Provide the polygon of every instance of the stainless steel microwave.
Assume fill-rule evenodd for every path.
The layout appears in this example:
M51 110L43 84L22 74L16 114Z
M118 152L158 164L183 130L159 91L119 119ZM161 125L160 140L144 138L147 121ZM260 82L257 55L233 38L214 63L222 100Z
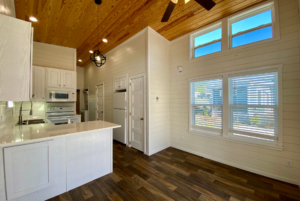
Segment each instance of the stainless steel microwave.
M47 97L46 101L49 102L75 102L76 100L76 94L75 90L73 91L59 91L47 90L47 92L46 97Z

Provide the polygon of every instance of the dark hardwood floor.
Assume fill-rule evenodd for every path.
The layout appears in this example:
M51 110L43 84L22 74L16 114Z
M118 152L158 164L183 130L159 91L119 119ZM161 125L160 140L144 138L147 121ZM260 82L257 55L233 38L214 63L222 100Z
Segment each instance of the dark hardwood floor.
M168 148L154 155L149 157L138 151L115 142L114 143L113 157L114 161L114 172L101 178L49 200L50 201L86 201L109 200L147 200L151 201L162 200L178 200L182 201L191 200L191 201L198 200L208 201L217 200L227 200L231 201L242 200L246 201L257 200L300 200L300 190L297 186L275 180L203 158L172 148Z

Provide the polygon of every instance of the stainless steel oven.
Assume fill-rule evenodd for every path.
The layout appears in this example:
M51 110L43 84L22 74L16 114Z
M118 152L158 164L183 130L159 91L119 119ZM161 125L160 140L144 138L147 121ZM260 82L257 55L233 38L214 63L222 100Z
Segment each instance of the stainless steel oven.
M75 90L71 91L59 91L47 90L47 95L46 93L47 98L46 101L49 102L75 102L76 100L76 95Z

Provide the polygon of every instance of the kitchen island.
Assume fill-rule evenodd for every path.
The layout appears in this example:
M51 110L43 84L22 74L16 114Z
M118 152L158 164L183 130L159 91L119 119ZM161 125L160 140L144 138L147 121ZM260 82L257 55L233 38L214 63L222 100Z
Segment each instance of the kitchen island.
M117 128L121 126L115 124L103 121L95 121L54 126L49 120L46 124L15 126L18 120L17 117L12 117L4 124L0 128L0 201L9 200L16 200L21 201L25 200L36 201L42 201L61 194L112 172L113 164L112 154L113 138L113 128Z

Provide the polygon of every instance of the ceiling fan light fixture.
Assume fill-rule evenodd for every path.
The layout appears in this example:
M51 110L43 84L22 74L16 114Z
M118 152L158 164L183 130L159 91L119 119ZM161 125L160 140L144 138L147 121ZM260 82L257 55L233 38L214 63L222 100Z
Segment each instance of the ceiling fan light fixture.
M99 67L103 66L106 62L106 58L105 56L101 54L99 50L96 50L91 54L90 59L90 60L94 62L97 67Z

